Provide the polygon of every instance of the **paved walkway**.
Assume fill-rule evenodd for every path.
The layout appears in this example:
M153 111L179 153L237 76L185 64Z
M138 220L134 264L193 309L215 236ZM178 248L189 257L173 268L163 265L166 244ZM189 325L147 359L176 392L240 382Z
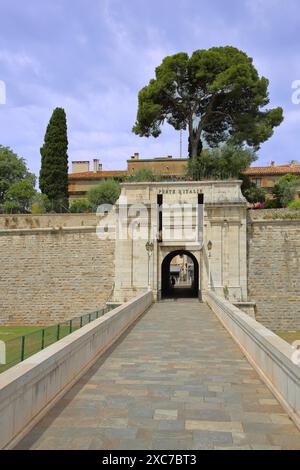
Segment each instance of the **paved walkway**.
M241 449L300 449L300 433L246 360L236 345L209 308L193 299L155 304L105 358L99 361L48 414L18 446L19 449L176 449L180 450L236 448Z

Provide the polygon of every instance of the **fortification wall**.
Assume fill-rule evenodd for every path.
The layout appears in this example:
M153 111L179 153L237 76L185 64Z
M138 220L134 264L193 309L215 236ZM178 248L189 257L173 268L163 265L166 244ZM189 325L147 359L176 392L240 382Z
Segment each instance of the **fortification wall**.
M248 284L249 298L256 302L256 319L267 327L273 330L293 330L300 329L300 218L287 218L290 213L296 214L296 211L278 209L280 210L252 210L248 212Z
M114 281L114 241L100 241L96 234L96 214L65 214L59 215L55 214L38 216L0 216L0 247L1 259L0 282L1 295L0 300L0 325L23 325L34 324L47 325L64 321L76 316L99 309L103 306L110 296Z

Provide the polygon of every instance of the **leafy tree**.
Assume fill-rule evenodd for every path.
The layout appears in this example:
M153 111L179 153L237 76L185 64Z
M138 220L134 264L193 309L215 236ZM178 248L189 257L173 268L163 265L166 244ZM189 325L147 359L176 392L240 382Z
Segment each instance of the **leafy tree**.
M6 147L0 145L0 204L5 203L6 199L6 194L7 192L13 184L26 180L30 182L33 188L35 184L35 176L28 171L25 160L13 152L10 148Z
M65 110L61 108L56 108L53 113L47 128L43 145L40 151L41 155L40 188L43 194L47 195L53 207L53 210L65 212L68 208L68 157L67 152L68 148L67 125Z
M150 168L142 168L135 173L136 174L131 174L128 178L129 181L138 182L153 182L161 180L160 175L155 174Z
M71 206L70 209L71 213L80 213L93 212L93 208L91 203L86 199L79 199L75 201L74 201Z
M6 201L12 202L13 201L17 203L19 207L22 212L26 212L30 210L32 198L33 198L36 192L32 184L32 182L28 179L23 179L25 180L18 181L12 184L8 190L5 194Z
M260 78L251 58L236 48L227 46L225 47L214 47L207 50L196 50L190 58L187 53L179 53L165 58L160 66L156 67L156 78L151 80L139 93L139 102L136 122L133 128L133 132L140 136L148 136L158 137L161 132L161 126L165 121L177 130L188 129L190 141L190 155L194 158L198 156L199 147L205 143L209 146L215 146L223 142L228 142L236 144L246 144L256 149L265 141L272 136L274 127L279 125L283 119L283 113L282 108L264 109L269 102L268 89L269 81L264 77Z
M95 212L98 206L104 204L115 204L120 195L120 185L114 180L110 179L102 182L95 187L90 189L87 196L88 200L92 207Z
M286 174L278 180L278 182L274 186L272 192L275 199L280 207L287 207L290 202L294 199L296 193L297 187L300 183L300 180L292 174Z
M21 208L18 202L13 200L14 201L6 201L3 206L3 209L4 213L10 214L14 214L21 213Z
M188 176L195 180L208 179L217 179L240 178L241 171L249 167L251 163L257 159L255 152L253 150L236 147L230 145L226 145L218 148L208 149L203 150L202 155L194 159L190 159L188 163Z

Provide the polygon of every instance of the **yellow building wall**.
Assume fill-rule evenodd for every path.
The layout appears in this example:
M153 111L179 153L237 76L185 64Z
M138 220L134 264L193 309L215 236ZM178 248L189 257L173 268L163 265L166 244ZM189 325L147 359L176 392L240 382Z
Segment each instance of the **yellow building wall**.
M187 171L188 159L173 159L169 159L159 160L134 160L128 161L128 174L136 174L140 169L144 168L149 169L155 173L165 175L184 176Z

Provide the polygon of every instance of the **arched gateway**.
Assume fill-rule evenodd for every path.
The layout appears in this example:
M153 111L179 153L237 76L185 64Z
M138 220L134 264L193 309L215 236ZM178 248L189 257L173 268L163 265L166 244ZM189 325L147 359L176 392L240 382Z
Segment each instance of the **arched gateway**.
M199 297L199 264L195 256L190 252L186 250L177 250L169 253L163 260L161 268L161 281L162 279L161 298L162 298ZM181 267L176 264L171 264L174 259L178 257L184 259ZM184 260L189 260L188 262Z
M114 210L109 216L114 221L113 228L106 231L104 235L115 234L115 281L112 301L125 302L151 289L155 300L170 296L180 296L186 293L191 296L205 298L207 290L213 289L218 295L224 295L224 291L228 292L229 298L237 302L247 302L247 202L241 192L241 181L192 181L137 183L125 183L121 185L122 191ZM186 257L184 261L179 259L172 262L175 255ZM182 261L186 266L182 270ZM189 286L188 292L183 290Z

